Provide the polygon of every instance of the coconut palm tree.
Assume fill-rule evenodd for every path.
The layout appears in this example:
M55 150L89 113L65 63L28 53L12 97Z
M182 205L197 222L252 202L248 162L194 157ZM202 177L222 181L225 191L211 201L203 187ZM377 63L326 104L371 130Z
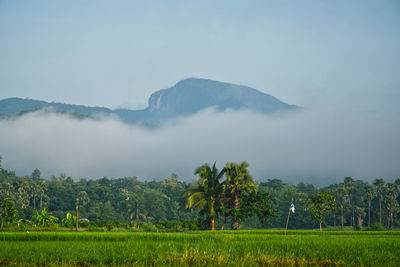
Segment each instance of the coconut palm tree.
M355 186L355 182L353 178L351 177L345 177L344 180L344 185L347 191L349 198L349 200L351 204L352 214L350 222L352 227L355 227L355 223L354 218L355 216L354 201L355 203L354 198L355 194L354 193Z
M239 229L239 223L238 216L240 209L240 195L243 193L251 193L257 189L257 184L255 184L252 177L249 172L247 162L242 162L241 164L231 163L226 163L226 181L223 186L226 194L230 194L232 198L233 208L232 213L233 221L232 225L232 229L236 230Z
M371 215L370 217L371 211L371 201L373 197L374 193L374 191L373 186L372 186L368 184L366 186L365 184L365 189L367 197L368 203L368 228L372 227L370 225L370 221Z
M357 226L360 230L362 228L363 222L363 218L364 218L366 214L365 209L361 207L355 206L355 214L357 218Z
M391 229L393 225L393 219L399 211L400 210L399 205L397 198L399 194L399 190L397 185L393 183L387 183L384 187L384 197L383 201L387 215L386 226L387 229Z
M220 181L223 176L225 172L225 168L220 171L216 168L216 164L215 161L211 168L207 163L197 168L194 173L200 176L198 182L198 187L190 189L184 192L183 197L186 197L184 208L199 209L205 214L211 225L211 230L214 230L215 219L216 215L216 206L218 203L220 195L222 191L222 187Z
M345 186L342 183L340 186L336 188L334 194L335 192L336 201L337 201L340 208L341 226L341 230L343 230L344 226L344 206L346 202L347 204L348 198L348 197Z
M379 223L382 224L382 202L384 190L384 187L385 183L383 179L382 178L378 178L373 181L373 185L375 190L375 196L379 197L378 198L379 208Z
M75 231L78 231L79 213L79 205L83 205L84 206L89 203L90 200L86 191L80 191L76 199L76 222Z

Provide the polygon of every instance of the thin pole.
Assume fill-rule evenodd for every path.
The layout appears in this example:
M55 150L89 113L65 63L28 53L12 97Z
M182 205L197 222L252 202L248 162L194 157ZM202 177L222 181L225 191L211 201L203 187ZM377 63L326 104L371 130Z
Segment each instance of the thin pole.
M76 220L75 231L78 232L78 223L79 217L78 219L79 214L78 209L78 203L76 203Z
M292 207L289 207L289 210L287 219L286 223L285 232L284 233L286 237L286 233L288 226L288 224L290 216L290 210L291 212L290 208ZM293 197L291 202L292 204L293 202Z
M290 209L289 207L289 211L286 223L285 232L285 236L286 234L286 230L287 232L288 225L290 214Z

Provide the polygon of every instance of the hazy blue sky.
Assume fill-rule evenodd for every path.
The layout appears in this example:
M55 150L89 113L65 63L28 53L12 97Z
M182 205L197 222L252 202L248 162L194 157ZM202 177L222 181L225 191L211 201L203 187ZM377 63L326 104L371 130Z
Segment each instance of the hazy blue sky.
M340 181L346 176L367 180L379 177L392 181L400 175L400 1L371 0L303 1L99 1L40 1L0 0L0 99L13 96L76 104L137 108L145 107L151 92L166 88L187 77L201 77L251 86L289 103L307 107L303 113L283 118L262 116L245 111L217 113L211 109L189 118L172 121L154 132L107 118L101 121L75 120L63 115L37 113L21 116L17 120L0 120L0 154L5 168L15 170L18 175L28 175L38 167L45 177L65 172L75 178L119 177L136 175L144 179L161 179L174 172L187 181L194 179L193 170L205 162L217 161L220 167L226 162L247 160L256 179L278 178L292 182L302 181L324 184Z
M400 99L400 1L319 1L98 1L39 1L0 0L0 98L15 96L61 102L113 107L144 107L150 94L156 90L166 88L186 77L200 77L248 85L273 95L287 102L304 106L337 106L347 108L351 106L367 110L386 109L395 109Z

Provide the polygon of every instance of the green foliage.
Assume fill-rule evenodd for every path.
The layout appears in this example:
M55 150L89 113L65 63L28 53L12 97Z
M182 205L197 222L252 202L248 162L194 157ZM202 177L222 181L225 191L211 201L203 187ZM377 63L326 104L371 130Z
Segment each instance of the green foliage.
M41 177L41 175L40 170L36 168L32 173L31 177L33 181L34 180L35 181L39 181Z
M224 169L220 171L216 168L216 164L215 162L211 168L208 164L205 164L195 170L195 174L199 175L198 187L187 190L183 195L185 201L184 208L198 209L200 210L200 214L205 216L206 220L213 231L214 225L214 221L216 217L216 207L220 199L222 191L222 186L220 180L223 176L226 170Z
M236 230L239 229L240 225L244 218L246 218L246 213L240 210L244 207L240 205L241 200L241 196L248 194L249 195L253 194L257 189L257 184L255 184L252 177L249 172L247 162L242 162L241 164L231 163L226 163L226 181L223 186L225 195L226 198L230 198L230 202L228 206L228 213L233 219L232 225L232 229Z
M15 208L14 203L11 199L7 198L6 198L2 200L0 207L0 215L1 227L2 229L5 222L8 226L11 223L16 222L18 217L18 213L16 209Z
M50 226L57 222L58 220L58 218L54 216L53 216L51 212L47 212L46 208L43 208L41 211L36 213L32 218L33 223L38 226Z
M86 191L80 191L77 196L76 201L76 205L80 205L84 206L87 205L90 201L90 199Z
M221 228L235 223L243 228L284 228L291 199L296 203L296 213L290 215L289 229L306 229L319 227L317 222L308 208L308 196L317 192L317 188L311 184L300 183L296 185L290 185L278 179L270 179L257 185L250 177L247 164L229 164L230 170L219 178L215 191L213 201L203 201L205 192L210 195L213 184L200 184L200 179L190 184L179 180L175 174L160 181L141 181L136 177L129 177L112 179L104 178L92 180L83 179L75 181L64 173L47 180L42 178L38 169L29 176L17 176L15 172L0 168L0 204L5 199L12 201L19 218L26 221L44 207L56 217L65 218L67 211L76 211L76 204L79 204L79 217L89 219L88 227L96 228L95 223L107 221L123 223L127 226L132 220L138 225L145 222L151 229L159 221L197 221L199 229L210 229L211 219L214 219L216 227ZM335 196L338 210L327 213L324 218L323 223L333 229L338 229L341 225L345 229L357 227L363 229L379 222L387 229L400 227L400 200L399 191L400 179L387 183L382 179L376 179L373 184L347 177L341 182L322 188ZM257 192L268 193L271 198L268 203L272 206L275 216L261 221L256 218L262 215L252 210L254 202L243 199ZM185 191L196 193L191 197L192 204L188 205L188 194L181 198ZM142 231L143 227L130 229L134 231ZM112 231L119 230L120 226L114 225ZM193 209L184 209L185 203ZM213 168L209 166L209 174L213 172ZM16 225L14 220L10 225ZM85 225L81 221L78 225ZM107 230L105 225L103 231Z
M197 220L193 220L189 221L158 221L155 225L160 231L167 232L179 232L188 231L199 230L199 221Z
M372 231L383 231L384 229L384 228L380 223L377 223L373 224L369 230Z
M212 230L214 230L214 220L219 215L223 215L224 219L222 223L222 229L226 224L228 218L232 218L232 229L239 229L240 224L249 217L253 216L257 216L265 223L266 218L272 216L273 210L270 204L271 199L268 193L257 192L257 184L255 184L248 170L248 165L245 161L240 164L232 163L227 163L225 168L220 172L213 163L212 169L207 163L196 169L195 173L200 176L197 182L197 186L186 191L183 196L185 199L185 208L196 208L200 210L200 215L206 216L198 220L207 226L211 225ZM226 181L220 183L221 178L226 174Z
M268 193L263 193L254 191L248 194L244 192L241 196L241 202L240 206L242 207L239 212L240 216L240 221L243 221L249 217L253 216L257 216L262 223L266 223L267 219L274 216L274 212L273 208L271 204L272 198Z
M241 164L231 163L226 163L226 183L224 183L224 187L225 191L229 192L233 196L234 196L243 192L246 193L250 193L254 192L257 188L257 184L255 184L252 177L249 172L248 167L248 162L242 162Z
M317 194L309 196L309 208L311 212L314 217L320 224L320 231L321 229L321 225L324 219L324 218L328 212L336 210L337 208L335 201L335 197L327 191L319 191Z
M68 227L74 227L76 222L76 216L73 215L69 212L67 212L66 217L62 219L63 226L64 225Z

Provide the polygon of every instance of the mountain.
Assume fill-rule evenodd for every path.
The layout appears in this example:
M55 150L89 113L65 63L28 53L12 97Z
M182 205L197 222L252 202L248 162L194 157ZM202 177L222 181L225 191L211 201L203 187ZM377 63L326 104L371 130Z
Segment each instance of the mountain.
M99 114L104 114L108 115L113 113L113 110L103 107L89 107L81 105L77 105L49 102L42 101L29 99L15 98L8 98L6 99L0 100L0 115L7 116L23 115L23 114L39 110L47 109L51 112L62 113L67 113L83 117L89 117L96 116Z
M159 121L168 118L191 115L210 107L216 107L217 111L224 111L228 109L236 110L245 109L264 114L269 114L278 112L296 110L301 109L297 106L287 104L270 95L261 92L253 88L234 84L205 79L190 78L181 81L172 87L158 91L152 94L149 99L147 108L143 110L135 111L123 109L119 109L115 111L122 118L127 121Z
M102 107L91 107L58 103L52 103L36 100L16 98L11 98L0 100L0 115L5 116L15 116L42 109L47 109L52 112L65 113L73 114L78 117L94 117L99 114L112 115L117 115L124 121L130 123L139 123L147 125L156 125L166 119L192 115L200 111L210 107L215 107L217 111L221 112L228 109L237 110L249 110L263 114L268 114L287 111L291 111L301 109L297 106L287 104L270 95L264 93L250 87L204 79L191 78L180 81L175 85L167 89L160 90L152 94L149 99L147 108L142 110L137 110L121 109L113 110Z

